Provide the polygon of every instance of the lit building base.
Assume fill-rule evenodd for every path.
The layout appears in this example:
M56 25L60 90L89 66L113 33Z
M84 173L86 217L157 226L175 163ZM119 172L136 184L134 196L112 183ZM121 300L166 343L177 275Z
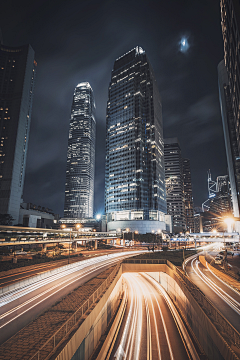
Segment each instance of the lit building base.
M120 232L125 231L134 232L136 231L141 234L156 232L161 232L159 231L165 230L166 232L166 224L164 221L144 220L120 220L116 221L111 221L107 223L107 231L115 231Z
M240 235L240 221L236 221L235 224L235 231L239 233Z

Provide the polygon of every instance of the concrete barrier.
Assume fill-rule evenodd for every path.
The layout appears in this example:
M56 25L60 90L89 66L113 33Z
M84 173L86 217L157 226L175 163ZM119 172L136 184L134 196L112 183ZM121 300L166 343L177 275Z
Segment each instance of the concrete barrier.
M83 263L82 261L80 262L75 262L75 263L62 266L55 269L44 272L38 275L36 275L26 279L7 286L0 288L0 294L6 293L6 292L20 288L30 285L34 283L52 276L65 271L65 270L79 267ZM85 264L91 260L93 259L86 259L88 260L83 260L84 264Z
M199 256L199 260L202 264L203 266L208 267L211 272L212 272L221 279L228 284L237 290L240 291L240 284L239 282L228 275L217 269L211 265L206 261L205 256Z
M109 332L105 340L96 360L101 360L103 359L108 360L111 354L112 349L115 343L116 338L118 334L126 308L127 302L126 292L125 290L124 295L122 301L116 316Z
M168 261L164 261L168 264L151 264L152 260L143 259L136 264L136 259L131 259L123 262L122 266L123 272L155 272L158 274L156 280L161 283L171 297L176 306L181 310L204 350L209 359L225 359L232 360L240 359L240 335L233 327L197 287L184 274L184 273ZM165 276L163 283L159 280Z
M112 295L115 299L115 303L122 289L122 284L119 280L122 274L122 268L120 267L119 271L111 284L94 308L87 317L64 347L60 352L55 358L55 360L67 360L88 359L93 351L97 344L97 341L105 330L101 322L99 328L101 329L97 335L98 329L97 323L99 316L101 319L102 310L105 308L109 298ZM93 331L96 327L96 332Z

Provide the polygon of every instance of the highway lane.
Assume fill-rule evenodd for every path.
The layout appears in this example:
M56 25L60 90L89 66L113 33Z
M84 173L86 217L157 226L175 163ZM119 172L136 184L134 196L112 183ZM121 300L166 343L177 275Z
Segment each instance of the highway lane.
M208 298L214 305L224 316L235 328L236 330L240 332L240 293L221 280L214 274L212 272L209 267L205 267L200 263L198 254L189 260L186 261L186 272L189 277L199 288Z
M176 315L176 311L164 289L154 280L148 275L141 273L124 273L123 277L127 285L127 293L128 301L122 324L113 349L110 359L115 360L121 360L125 358L129 360L173 360L192 359L191 351L195 354L193 346L191 350L186 346L184 335L180 330L178 323L178 319Z
M101 256L82 261L74 264L72 268L64 269L61 273L53 275L29 285L10 291L0 295L0 342L1 344L34 319L41 313L70 292L79 286L100 273L110 266L114 265L121 259L123 259L139 252L140 251L134 252L123 253L125 252Z
M59 260L28 266L18 268L11 270L11 273L1 275L0 271L0 288L26 279L32 276L38 275L39 274L68 264L68 259L62 259L64 260ZM88 251L82 250L81 252L85 255L82 257L70 257L70 263L72 263L88 259L88 257L92 257L104 255L112 253L122 252L123 249L117 250L119 249L109 250L100 249L93 251ZM123 251L130 251L125 249Z

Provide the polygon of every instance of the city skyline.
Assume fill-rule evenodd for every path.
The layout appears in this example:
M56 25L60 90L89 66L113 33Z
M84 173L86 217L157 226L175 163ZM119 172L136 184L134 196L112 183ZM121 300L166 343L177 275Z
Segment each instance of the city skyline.
M29 42L35 50L38 63L38 72L33 109L33 117L30 138L24 195L26 201L53 208L54 212L63 213L65 173L66 165L67 129L73 89L80 81L89 81L96 95L97 115L97 140L95 212L104 212L104 164L105 142L105 120L107 97L107 89L110 78L110 71L113 61L122 54L140 44L148 53L155 71L162 98L163 110L164 138L177 136L182 144L184 155L190 159L192 164L196 164L192 170L194 203L199 206L207 195L206 173L210 167L214 176L226 174L226 160L217 85L217 65L223 57L223 46L220 19L220 4L195 3L190 6L186 3L179 4L174 0L163 6L152 3L147 7L148 15L143 2L135 13L134 3L129 9L129 15L124 13L122 3L117 2L113 5L103 1L99 6L93 1L90 6L96 5L98 16L92 15L87 3L83 4L84 17L95 20L94 24L90 22L92 31L84 19L78 31L74 21L78 8L73 2L71 9L62 5L58 9L48 8L48 13L44 12L44 5L36 18L37 5L32 5L27 12L21 8L12 8L5 4L5 14L11 9L11 21L0 16L4 44L11 46ZM23 19L30 18L29 23L17 21L19 12ZM174 5L179 16L171 12ZM61 16L66 13L65 22L61 22ZM211 31L211 40L207 35Z

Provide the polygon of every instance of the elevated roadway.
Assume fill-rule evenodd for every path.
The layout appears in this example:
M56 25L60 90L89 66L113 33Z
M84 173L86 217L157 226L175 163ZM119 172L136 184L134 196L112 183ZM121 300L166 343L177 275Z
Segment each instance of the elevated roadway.
M0 333L1 331L0 343L2 343L35 318L42 312L71 291L93 277L97 275L105 269L123 259L136 254L141 253L141 251L129 251L101 256L65 266L54 273L44 275L42 279L37 278L34 282L31 278L24 282L14 285L15 288L4 292L0 296Z
M0 246L8 246L19 245L36 244L57 243L64 242L87 241L110 239L117 239L117 236L111 233L105 232L84 232L80 230L72 229L50 229L34 228L24 227L10 226L0 225Z
M199 260L199 256L204 255L204 253L200 253L197 255L195 255L185 261L185 268L187 276L192 280L205 295L224 316L233 326L240 333L240 292L236 290L223 281L214 274L209 268L204 266Z

